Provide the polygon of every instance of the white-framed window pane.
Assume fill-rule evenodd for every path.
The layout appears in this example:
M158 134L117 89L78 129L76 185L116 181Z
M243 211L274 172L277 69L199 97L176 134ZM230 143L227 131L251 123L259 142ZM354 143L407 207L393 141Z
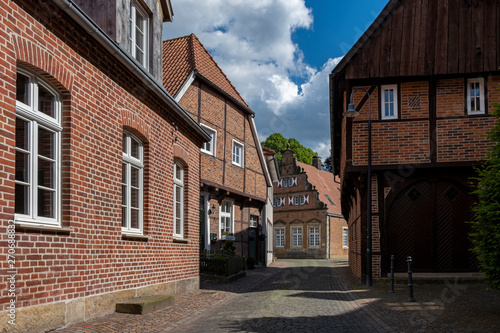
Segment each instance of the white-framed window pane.
M233 212L232 214L233 206L233 202L229 201L225 201L221 204L220 209L220 221L219 219L221 233L224 232L232 233L233 232L232 227L233 229Z
M342 237L343 248L347 248L348 246L348 228L343 228L343 239Z
M30 80L28 76L24 75L21 73L17 73L16 88L16 100L27 105L30 105L29 96L29 86Z
M285 235L284 236L285 230L282 228L278 228L280 229L275 229L275 241L276 247L284 247Z
M475 78L473 79L468 79L467 90L467 100L468 98L467 108L468 114L485 114L484 87L484 78Z
M255 228L258 226L258 217L253 215L251 216L250 217L250 227Z
M142 233L143 205L143 174L144 170L143 161L143 145L140 140L129 132L125 131L123 135L123 151L122 174L122 232L127 233Z
M46 189L38 188L38 216L48 218L55 218L55 206L54 208L55 202L55 192Z
M243 146L239 143L235 141L233 141L232 156L232 160L233 164L240 166L242 166L243 156Z
M381 94L382 98L381 103L382 110L381 114L383 119L398 119L398 112L397 89L397 85L386 85L381 87Z
M184 168L179 162L174 162L174 199L174 219L173 223L174 231L173 230L174 237L184 237Z
M147 56L148 34L149 19L147 14L141 7L138 3L132 2L129 13L129 35L130 51L132 56L141 64L146 67L147 65Z
M320 243L319 227L309 227L309 246L314 247L318 247Z
M203 147L202 150L204 152L215 156L216 152L216 140L217 132L211 128L205 125L201 124L201 125L205 131L209 134L211 138L209 142L205 142Z
M62 127L59 121L61 104L58 92L41 78L35 74L20 68L17 73L16 88L16 108L15 185L15 220L20 222L37 224L60 225L60 174L61 164L60 155Z
M301 247L302 245L302 229L300 228L292 228L292 246L295 247Z

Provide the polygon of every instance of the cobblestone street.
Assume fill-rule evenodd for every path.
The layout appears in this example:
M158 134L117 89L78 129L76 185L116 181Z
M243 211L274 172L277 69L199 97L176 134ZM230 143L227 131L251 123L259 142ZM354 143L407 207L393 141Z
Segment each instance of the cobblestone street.
M218 284L211 282L203 282L200 291L177 297L175 305L170 308L141 316L116 313L96 320L59 330L56 332L139 332L143 333L156 332L496 332L500 331L500 293L486 290L482 283L464 284L444 280L442 284L415 285L415 303L408 302L407 286L397 285L395 294L388 293L388 286L380 283L370 289L357 283L350 274L346 263L322 260L279 260L270 267L247 271L246 277L229 284Z

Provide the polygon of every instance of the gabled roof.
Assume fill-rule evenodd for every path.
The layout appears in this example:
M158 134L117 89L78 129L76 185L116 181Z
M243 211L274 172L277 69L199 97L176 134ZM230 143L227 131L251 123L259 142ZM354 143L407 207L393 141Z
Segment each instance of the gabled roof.
M324 170L320 170L313 166L297 161L297 166L304 169L307 175L308 182L315 186L319 194L319 200L327 205L328 213L340 216L342 215L341 209L340 196L340 186L339 181L335 182L334 174Z
M166 89L172 96L176 96L180 91L186 81L190 78L193 73L201 79L207 80L213 85L217 87L223 92L239 103L245 108L250 108L215 61L207 50L195 35L191 35L163 41L163 84Z
M438 75L492 72L497 72L500 65L500 45L497 14L500 9L500 1L431 0L390 0L380 14L334 69L332 73L338 74L344 71L346 79L355 79Z

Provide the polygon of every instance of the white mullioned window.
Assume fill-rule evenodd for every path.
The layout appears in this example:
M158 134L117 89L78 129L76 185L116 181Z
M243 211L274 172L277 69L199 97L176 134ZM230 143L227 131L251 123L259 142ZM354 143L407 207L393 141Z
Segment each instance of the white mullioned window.
M174 162L174 178L173 182L174 190L174 211L173 236L177 238L184 238L184 167L178 162Z
M285 229L283 228L276 228L275 231L275 247L284 247L285 245Z
M216 145L217 131L205 125L201 124L201 125L205 131L209 134L211 138L209 142L205 142L202 149L203 150L201 151L214 156L216 155Z
M480 114L485 114L485 103L484 82L484 78L476 78L472 79L467 79L467 111L469 115Z
M343 227L342 232L343 230L343 235L342 233L343 239L342 237L343 248L348 248L348 229L347 227Z
M123 152L122 175L122 233L142 234L143 230L143 181L144 159L143 143L135 136L128 131L124 131L123 136Z
M223 201L220 207L220 214L219 212L220 220L220 231L221 235L224 233L233 233L233 202L231 201Z
M319 247L320 245L320 230L319 226L315 226L313 227L309 227L309 247Z
M232 162L233 164L238 166L243 167L243 159L244 149L242 144L234 140L233 139L232 154Z
M129 37L130 51L132 56L141 64L146 68L148 67L148 44L149 16L139 3L135 1L130 1L129 22Z
M382 119L398 119L398 92L397 85L382 85L381 88L381 113Z
M257 228L258 224L258 216L252 215L250 217L250 227L253 228Z
M16 144L15 151L16 155L15 166L15 221L20 222L47 225L60 225L61 221L61 137L62 130L61 121L61 100L58 91L52 87L37 75L23 69L18 69L16 84Z
M282 181L282 186L283 188L287 188L288 186L288 178L283 178Z
M292 247L302 247L302 228L292 228Z

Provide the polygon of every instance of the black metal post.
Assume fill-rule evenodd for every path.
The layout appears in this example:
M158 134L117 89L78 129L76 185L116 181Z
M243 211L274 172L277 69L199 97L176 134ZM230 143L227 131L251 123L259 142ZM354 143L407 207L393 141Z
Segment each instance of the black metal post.
M409 296L409 302L415 302L415 299L413 295L413 291L412 274L412 261L411 256L409 256L407 257L408 267L408 278Z
M394 276L394 264L395 256L393 255L392 254L390 258L391 264L390 269L391 279L390 277L391 282L390 293L395 293L394 286L394 281L395 283Z
M371 119L371 110L370 95L367 91L369 97L368 130L368 159L367 182L367 234L367 286L372 286L372 141L371 132L372 128Z

